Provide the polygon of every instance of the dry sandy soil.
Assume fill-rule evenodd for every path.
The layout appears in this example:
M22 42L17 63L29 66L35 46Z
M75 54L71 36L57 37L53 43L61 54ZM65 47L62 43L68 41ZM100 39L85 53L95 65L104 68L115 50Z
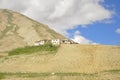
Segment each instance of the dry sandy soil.
M72 76L68 75L69 76L62 76L63 79L59 76L55 76L39 77L32 78L30 79L36 80L74 80L120 80L120 47L118 46L112 46L94 45L82 45L76 44L70 45L62 44L56 54L43 55L39 55L39 53L37 53L29 55L21 55L17 56L5 57L0 59L0 72L8 72L13 73L17 72L30 73L67 73L78 73L91 74L95 74L90 76L89 75L85 76L87 75L79 76L81 75L75 76L77 75ZM114 72L113 74L112 71L110 70L116 70L115 74ZM16 80L22 80L22 79L18 77ZM102 72L104 71L111 71L111 72ZM30 80L29 77L28 79L24 79L26 80ZM93 73L98 73L96 74ZM85 79L83 78L86 77Z

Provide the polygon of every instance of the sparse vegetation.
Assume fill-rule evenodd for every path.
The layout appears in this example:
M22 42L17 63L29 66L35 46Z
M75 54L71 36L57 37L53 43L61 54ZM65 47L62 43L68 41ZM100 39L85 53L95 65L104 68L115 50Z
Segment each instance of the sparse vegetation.
M8 76L13 77L13 76L15 77L19 77L26 78L24 77L31 78L43 76L52 76L52 74L50 73L20 73L22 72L14 73L9 73L3 72L5 73L0 73L0 79L3 79Z
M53 53L57 51L59 47L60 46L54 46L51 44L44 44L46 45L36 46L27 46L23 48L18 48L11 51L10 50L8 54L9 56L16 55L25 54L29 54L38 52L47 51Z
M41 77L45 76L94 76L90 74L78 73L56 73L53 75L53 74L49 72L43 73L23 73L19 72L17 73L0 73L0 79L6 78L4 77L6 76L10 76L23 77L23 78L28 77L29 78L38 77L43 76Z
M0 80L4 78L4 74L2 73L0 73Z
M16 78L14 77L19 78L20 78L24 80L24 78L27 78L35 80L33 79L35 78L39 78L40 80L46 78L50 78L52 79L47 79L49 80L54 79L51 77L54 77L55 80L69 80L67 79L72 80L77 80L75 79L80 80L84 80L82 79L87 80L100 80L98 79L103 80L111 80L111 75L113 79L114 78L113 80L118 80L118 78L116 76L116 71L113 75L113 73L110 72L112 71L109 71L105 72L107 71L103 72L90 74L84 73L73 73L75 72L69 73L63 73L65 72L61 73L56 73L52 74L52 72L38 73L33 73L27 72L23 73L21 72L13 73L9 73L3 72L5 73L0 73L0 79L12 78ZM103 77L107 75L109 77ZM119 71L120 71L120 70L116 70ZM105 73L107 74L104 74Z
M115 73L119 73L120 71L119 69L115 69L115 70L103 71L104 72L108 72Z

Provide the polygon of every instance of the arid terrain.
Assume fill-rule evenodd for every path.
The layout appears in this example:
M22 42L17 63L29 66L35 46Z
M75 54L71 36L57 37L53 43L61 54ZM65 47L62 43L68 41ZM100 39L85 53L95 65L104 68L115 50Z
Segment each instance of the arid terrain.
M92 45L84 45L74 44L70 45L66 44L62 44L57 52L57 53L45 55L40 55L39 53L35 53L30 55L22 55L10 56L4 57L0 59L0 71L6 73L24 73L29 74L36 73L39 75L43 73L44 74L49 74L43 80L47 77L50 77L50 80L54 77L49 75L53 73L56 73L56 77L54 76L55 79L54 80L62 80L62 79L60 79L60 76L64 76L64 80L68 80L66 78L73 80L79 80L80 76L82 78L86 77L87 78L82 80L99 80L95 78L101 78L99 79L101 80L107 76L108 80L109 78L112 80L118 80L120 79L119 74L120 76L120 47L118 46L110 46ZM42 77L38 76L37 75L36 80L38 77L38 80ZM65 77L66 74L67 77ZM43 53L45 53L44 51ZM73 76L75 77L72 77ZM109 76L111 77L108 77Z
M29 46L34 44L34 42L42 39L54 39L58 38L60 39L64 39L65 37L51 29L46 25L39 23L19 13L11 11L11 10L4 9L0 9L0 54L5 53L10 50L17 48L17 47L21 47L29 45Z
M51 29L47 26L43 24L37 22L21 14L8 10L3 10L5 9L1 10L0 11L0 80L120 80L120 46L97 45L91 45L71 44L61 44L61 45L57 47L56 51L51 51L51 49L47 51L40 51L34 52L35 48L31 54L22 54L9 56L9 51L21 47L29 46L33 46L34 42L38 40L45 39L64 39L65 37Z

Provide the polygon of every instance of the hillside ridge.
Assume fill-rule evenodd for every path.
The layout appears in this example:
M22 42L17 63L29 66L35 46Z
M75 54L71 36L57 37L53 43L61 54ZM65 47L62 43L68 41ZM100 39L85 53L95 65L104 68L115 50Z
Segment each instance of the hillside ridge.
M31 19L28 17L24 15L17 12L12 11L10 10L4 9L0 9L0 52L3 52L8 51L14 49L18 47L21 47L29 45L29 46L34 44L34 42L42 39L56 39L56 38L60 39L64 39L65 37L62 35L49 28L47 25L43 24Z

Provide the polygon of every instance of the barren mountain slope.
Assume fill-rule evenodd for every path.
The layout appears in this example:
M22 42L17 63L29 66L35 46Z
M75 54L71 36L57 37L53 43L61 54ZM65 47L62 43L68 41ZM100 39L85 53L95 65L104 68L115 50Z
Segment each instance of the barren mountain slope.
M58 38L60 39L65 38L65 37L56 32L48 27L48 26L37 22L23 15L16 12L15 12L8 10L4 9L0 9L0 52L3 52L8 51L14 48L21 47L27 45L33 45L35 41L37 41L41 39L51 39Z

